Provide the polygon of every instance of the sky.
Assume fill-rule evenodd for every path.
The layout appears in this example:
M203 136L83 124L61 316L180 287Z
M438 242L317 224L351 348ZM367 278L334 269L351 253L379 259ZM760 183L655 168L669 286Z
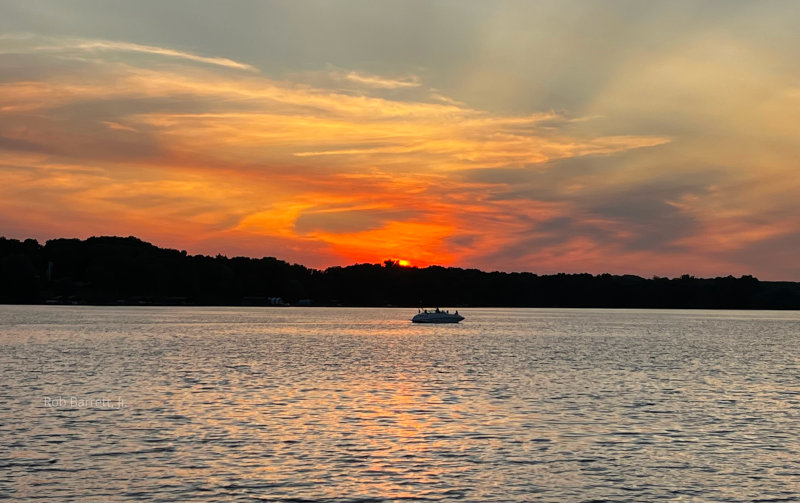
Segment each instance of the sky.
M707 277L751 274L766 280L800 280L800 29L800 3L792 1L397 1L74 1L0 0L0 235L15 239L134 235L159 246L212 255L274 257L316 268L397 259L422 267L433 264L486 270Z

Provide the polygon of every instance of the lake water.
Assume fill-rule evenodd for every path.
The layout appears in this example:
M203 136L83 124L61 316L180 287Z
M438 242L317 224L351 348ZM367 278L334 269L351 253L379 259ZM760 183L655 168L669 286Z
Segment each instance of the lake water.
M800 312L595 310L463 309L466 320L458 325L414 325L408 321L417 309L273 308L140 308L0 306L0 499L55 501L608 501L800 501Z

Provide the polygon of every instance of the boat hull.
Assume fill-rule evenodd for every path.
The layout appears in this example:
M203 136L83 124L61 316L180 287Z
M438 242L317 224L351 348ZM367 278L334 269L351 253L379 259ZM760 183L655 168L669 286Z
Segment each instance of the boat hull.
M464 317L456 314L442 313L421 313L414 316L411 321L415 323L457 323L463 320Z

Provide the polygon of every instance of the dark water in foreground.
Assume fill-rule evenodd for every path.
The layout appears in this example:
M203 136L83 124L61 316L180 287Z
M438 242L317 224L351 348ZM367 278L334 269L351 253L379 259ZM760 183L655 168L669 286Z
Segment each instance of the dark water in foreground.
M463 309L467 321L455 326L417 326L406 321L416 310L369 309L0 307L0 499L59 501L450 501L800 501L800 312L771 312Z

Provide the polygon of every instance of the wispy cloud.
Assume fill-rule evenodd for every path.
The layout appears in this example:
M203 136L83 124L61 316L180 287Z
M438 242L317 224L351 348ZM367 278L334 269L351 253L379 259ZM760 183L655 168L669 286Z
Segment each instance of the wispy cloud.
M0 54L39 53L59 53L76 52L93 53L112 52L135 53L154 55L211 65L253 72L257 72L256 68L251 65L239 62L226 58L202 56L192 52L154 46L118 41L77 38L56 38L23 33L0 34Z
M416 76L410 76L400 79L395 79L387 78L375 75L369 75L352 71L343 75L345 79L355 83L372 87L388 89L408 88L418 87L422 85L421 80Z

